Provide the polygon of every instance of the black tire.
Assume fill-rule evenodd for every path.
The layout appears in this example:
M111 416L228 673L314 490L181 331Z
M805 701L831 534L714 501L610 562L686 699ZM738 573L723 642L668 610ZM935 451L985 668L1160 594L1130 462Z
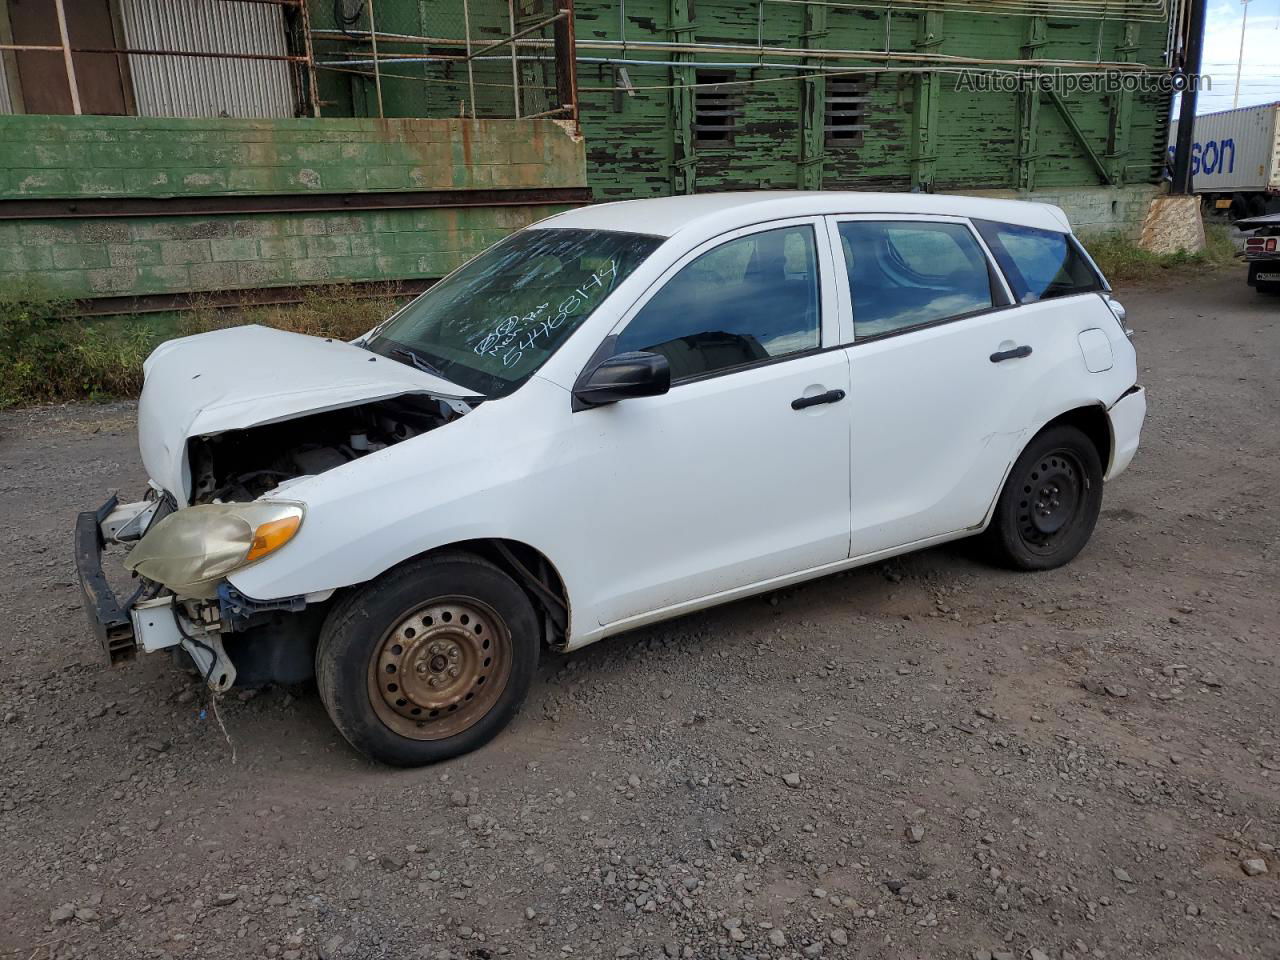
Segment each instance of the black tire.
M316 676L320 696L337 729L360 753L393 766L420 766L456 757L485 745L512 720L526 696L535 673L540 647L539 620L527 595L512 579L491 563L470 554L452 553L407 564L352 592L332 609L321 631L316 656Z
M1103 488L1103 470L1096 446L1081 430L1070 426L1049 427L1034 437L1014 465L997 502L994 515L984 537L988 555L995 563L1019 570L1045 570L1062 566L1074 558L1089 540L1101 508Z

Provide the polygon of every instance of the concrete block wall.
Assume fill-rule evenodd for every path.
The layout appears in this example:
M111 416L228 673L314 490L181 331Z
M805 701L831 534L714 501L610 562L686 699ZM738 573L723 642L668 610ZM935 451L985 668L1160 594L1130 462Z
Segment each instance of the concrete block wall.
M483 206L451 205L412 209L128 216L129 199L421 191L516 190L586 186L583 144L554 121L427 119L401 120L337 119L269 120L0 116L0 201L121 198L120 215L46 218L0 218L0 284L30 283L66 298L139 297L323 283L436 279L470 256L515 230L568 206L506 202L490 194Z
M1080 236L1092 236L1115 233L1135 240L1139 235L1151 201L1158 194L1158 188L1150 184L1136 184L1119 187L1066 187L1022 193L1011 190L986 190L964 191L965 195L977 195L1048 203L1061 207L1067 215L1076 234Z
M0 222L0 285L15 281L29 282L58 297L79 299L218 291L313 284L437 278L511 232L566 207L514 206L490 208L199 217L195 216Z

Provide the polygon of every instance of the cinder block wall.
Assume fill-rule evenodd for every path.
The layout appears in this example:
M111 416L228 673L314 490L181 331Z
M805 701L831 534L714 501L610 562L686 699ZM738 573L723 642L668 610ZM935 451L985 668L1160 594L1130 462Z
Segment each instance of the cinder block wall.
M298 119L270 120L0 116L0 285L27 280L65 298L137 297L324 283L438 278L469 256L515 230L573 204L528 202L529 192L586 187L584 146L560 125L547 120L373 119ZM414 209L257 212L230 212L174 215L134 215L138 199L165 199L180 210L182 198L282 197L281 206L297 195L356 195L371 192L447 192L442 205ZM59 217L25 215L22 200L58 201ZM79 217L72 205L89 198L99 206L120 197L115 209Z
M1069 218L1075 233L1081 236L1094 236L1116 233L1135 240L1139 234L1150 202L1158 193L1158 188L1150 183L1115 187L1066 187L1022 193L1012 190L989 190L955 191L966 195L985 196L1049 203L1061 207Z

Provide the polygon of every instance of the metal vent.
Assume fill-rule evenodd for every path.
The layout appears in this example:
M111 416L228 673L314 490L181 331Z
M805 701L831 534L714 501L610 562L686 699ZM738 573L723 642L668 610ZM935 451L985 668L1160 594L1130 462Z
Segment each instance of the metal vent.
M825 109L825 138L827 146L857 146L862 144L864 132L867 128L866 117L869 100L869 79L864 76L829 77L826 82Z
M726 146L732 144L741 116L741 96L736 87L719 85L731 83L734 79L733 71L713 70L697 70L694 103L694 143L699 146Z

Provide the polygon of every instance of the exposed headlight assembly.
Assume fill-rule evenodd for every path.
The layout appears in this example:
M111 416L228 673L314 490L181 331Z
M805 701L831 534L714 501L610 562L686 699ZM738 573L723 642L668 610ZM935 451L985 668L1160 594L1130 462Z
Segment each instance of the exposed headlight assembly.
M291 540L301 525L305 510L301 504L277 501L256 501L247 503L203 504L179 510L166 516L152 526L126 558L125 566L148 579L164 584L180 596L207 598L215 597L217 583L230 572L255 562L281 548Z

